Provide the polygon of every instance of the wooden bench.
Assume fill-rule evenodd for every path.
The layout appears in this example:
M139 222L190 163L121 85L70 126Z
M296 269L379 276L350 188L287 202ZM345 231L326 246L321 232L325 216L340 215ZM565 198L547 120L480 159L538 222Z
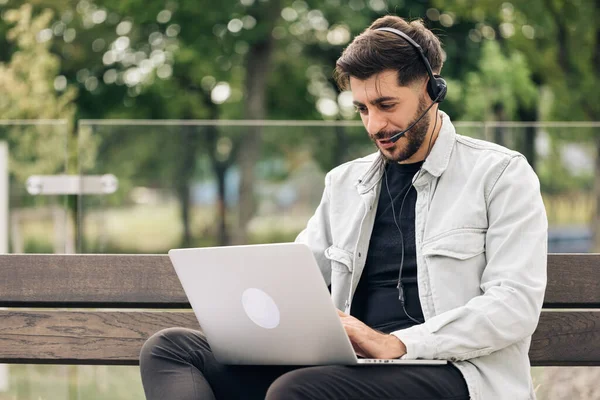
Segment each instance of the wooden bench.
M0 310L0 363L73 364L136 365L140 348L148 337L162 328L181 326L198 329L198 325L169 260L166 255L22 255L0 255L0 307L7 307ZM600 254L553 254L549 256L548 275L548 288L541 320L533 338L530 354L532 364L538 366L600 366Z

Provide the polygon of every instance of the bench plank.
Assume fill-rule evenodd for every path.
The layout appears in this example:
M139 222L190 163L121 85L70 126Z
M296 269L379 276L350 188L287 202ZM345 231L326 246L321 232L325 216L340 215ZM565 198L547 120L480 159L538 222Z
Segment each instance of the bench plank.
M71 255L9 254L0 256L0 306L9 307L51 307L138 308L190 308L189 303L167 255Z
M600 308L600 254L550 254L548 257L548 269L547 286L544 307L549 308Z
M539 324L533 336L529 354L532 364L536 366L600 366L600 311L571 312L559 312L542 312Z
M0 363L102 364L107 365L137 365L139 351L146 338L163 328L178 326L200 329L192 312L149 312L127 311L118 312L36 311L0 310ZM587 311L583 312L544 312L537 330L533 338L530 354L532 365L577 366L600 366L600 312Z
M52 307L143 308L190 308L187 300L167 255L69 255L9 254L0 256L0 307ZM548 261L548 285L544 307L555 308L600 308L600 254L550 254Z
M154 333L164 328L178 326L193 329L200 329L193 312L144 312L130 311L112 312L92 311L88 312L74 311L30 311L0 310L0 319L2 323L0 329L0 363L67 364L137 365L139 352L145 340Z

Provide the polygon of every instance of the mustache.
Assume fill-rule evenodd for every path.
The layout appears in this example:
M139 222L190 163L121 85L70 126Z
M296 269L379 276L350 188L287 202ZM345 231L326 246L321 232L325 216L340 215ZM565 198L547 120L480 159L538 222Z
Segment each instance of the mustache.
M373 140L386 140L392 137L398 133L403 131L399 130L396 130L394 131L380 131L372 135L371 136Z

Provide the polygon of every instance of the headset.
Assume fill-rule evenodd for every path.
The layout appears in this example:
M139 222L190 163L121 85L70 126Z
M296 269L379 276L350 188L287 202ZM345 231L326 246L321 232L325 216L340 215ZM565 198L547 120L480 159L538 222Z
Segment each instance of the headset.
M433 73L431 66L420 45L418 44L405 33L397 29L389 27L382 27L374 30L378 31L384 31L392 33L402 38L415 48L427 71L429 78L427 90L429 96L434 103L441 103L445 98L447 91L447 83L441 76Z
M403 32L397 29L388 27L375 28L376 31L384 31L392 33L402 38L415 48L419 56L426 68L429 78L427 86L427 91L432 103L413 124L403 131L393 136L390 140L396 141L420 121L434 104L442 102L445 98L447 91L447 83L441 76L433 73L431 66L424 53L420 45ZM420 321L412 317L406 310L405 302L406 302L402 280L402 273L404 261L404 238L401 227L397 220L394 206L394 202L389 188L386 169L384 169L385 182L388 194L390 199L394 222L400 234L401 242L401 259L397 287L399 291L399 300L404 312L409 319L418 324L425 322ZM404 204L408 194L413 186L411 181L401 203L399 215L401 216ZM432 135L429 140L428 150L425 159L429 155L431 148ZM433 130L435 132L438 118L436 113L435 123ZM419 178L422 168L422 166L418 172L415 180Z

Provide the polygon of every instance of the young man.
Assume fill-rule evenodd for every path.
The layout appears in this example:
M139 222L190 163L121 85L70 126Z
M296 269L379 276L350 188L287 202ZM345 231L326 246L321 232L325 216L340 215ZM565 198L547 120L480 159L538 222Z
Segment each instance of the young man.
M148 399L263 398L274 399L511 399L534 399L527 351L540 314L546 282L547 221L537 178L522 155L497 145L457 135L447 115L437 109L446 92L445 82L437 75L443 66L440 41L418 21L409 23L398 17L389 16L378 19L346 48L335 66L339 86L350 89L368 134L379 150L373 155L343 164L328 173L322 202L297 240L306 243L312 250L326 280L348 335L358 355L377 358L444 359L451 361L447 366L380 366L362 367L327 366L302 368L225 366L217 364L201 333L177 328L160 332L146 342L140 358L143 383Z

